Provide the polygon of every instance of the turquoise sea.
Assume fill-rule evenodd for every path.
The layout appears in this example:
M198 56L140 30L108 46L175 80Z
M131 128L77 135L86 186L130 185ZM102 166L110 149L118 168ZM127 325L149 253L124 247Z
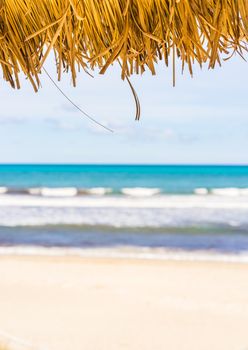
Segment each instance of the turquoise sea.
M227 188L231 187L244 188L248 187L248 166L204 166L144 165L0 165L0 186L5 186L18 189L41 186L46 187L75 187L80 188L103 187L109 187L118 192L124 187L130 187L159 188L162 192L183 194L194 193L195 188L204 187L209 189L220 188Z
M174 251L203 251L242 254L248 252L248 166L187 166L151 165L0 165L0 248L13 247L56 247L85 249L90 248L95 249L100 248L123 249L127 248Z

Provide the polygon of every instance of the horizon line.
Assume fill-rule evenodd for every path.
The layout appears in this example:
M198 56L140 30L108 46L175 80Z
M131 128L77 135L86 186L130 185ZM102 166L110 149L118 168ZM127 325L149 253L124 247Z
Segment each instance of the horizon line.
M1 163L0 161L0 166L50 166L48 165L55 166L248 166L248 163L59 163L61 162L56 163L48 162L49 163L44 162L40 163L23 162L11 163Z

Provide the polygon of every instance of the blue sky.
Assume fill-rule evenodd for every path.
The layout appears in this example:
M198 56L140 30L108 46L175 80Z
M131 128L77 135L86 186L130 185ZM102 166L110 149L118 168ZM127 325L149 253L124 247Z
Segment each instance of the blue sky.
M157 75L153 76L148 72L141 77L131 77L141 102L142 113L140 122L134 121L135 105L128 85L120 79L120 67L112 66L103 77L95 71L93 79L82 71L78 76L76 89L72 87L69 74L64 76L59 85L72 100L100 122L113 129L115 133L109 133L86 119L63 97L45 75L41 78L42 86L38 93L34 93L31 86L23 76L21 91L13 90L1 78L0 83L1 108L0 115L0 163L178 163L248 164L248 107L247 88L248 64L237 56L213 70L195 68L193 80L186 71L182 76L178 65L176 88L172 88L172 78L171 69L159 64L157 68ZM52 62L46 62L46 68L55 79L55 68Z

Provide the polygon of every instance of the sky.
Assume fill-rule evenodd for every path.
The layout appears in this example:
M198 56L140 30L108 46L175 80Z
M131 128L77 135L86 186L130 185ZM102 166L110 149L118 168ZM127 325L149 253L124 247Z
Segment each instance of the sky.
M33 91L30 83L22 76L22 88L14 91L1 77L0 82L0 163L78 163L183 164L248 164L248 105L247 90L248 64L238 56L225 62L214 70L201 69L195 66L193 79L186 70L182 76L178 63L176 82L176 87L172 87L172 67L167 68L161 63L157 65L157 75L153 76L148 72L141 76L134 76L130 79L138 94L141 105L141 121L135 121L135 104L128 83L121 80L120 69L117 65L111 66L105 75L99 75L97 71L93 73L94 79L83 72L78 74L76 89L72 85L69 73L64 75L59 85L66 95L85 111L101 123L114 130L113 134L90 121L77 111L56 88L46 75L41 76L42 86L37 94ZM44 66L56 81L55 67L51 58Z

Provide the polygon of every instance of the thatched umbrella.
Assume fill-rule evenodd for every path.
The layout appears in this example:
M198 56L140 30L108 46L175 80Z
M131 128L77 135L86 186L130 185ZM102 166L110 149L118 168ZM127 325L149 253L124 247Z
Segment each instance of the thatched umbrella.
M86 71L99 68L102 75L113 62L120 61L123 80L134 73L143 73L147 67L154 75L156 61L163 59L166 65L172 62L174 82L175 84L175 63L177 59L181 60L182 68L187 66L191 74L193 73L193 63L197 62L201 67L206 62L211 69L224 58L229 58L236 52L242 56L247 44L248 34L248 0L243 0L0 0L0 61L4 79L8 81L12 87L20 88L19 74L21 70L28 78L36 91L40 84L39 75L50 52L54 51L59 81L63 71L71 71L73 84L75 85L77 71L81 68Z

